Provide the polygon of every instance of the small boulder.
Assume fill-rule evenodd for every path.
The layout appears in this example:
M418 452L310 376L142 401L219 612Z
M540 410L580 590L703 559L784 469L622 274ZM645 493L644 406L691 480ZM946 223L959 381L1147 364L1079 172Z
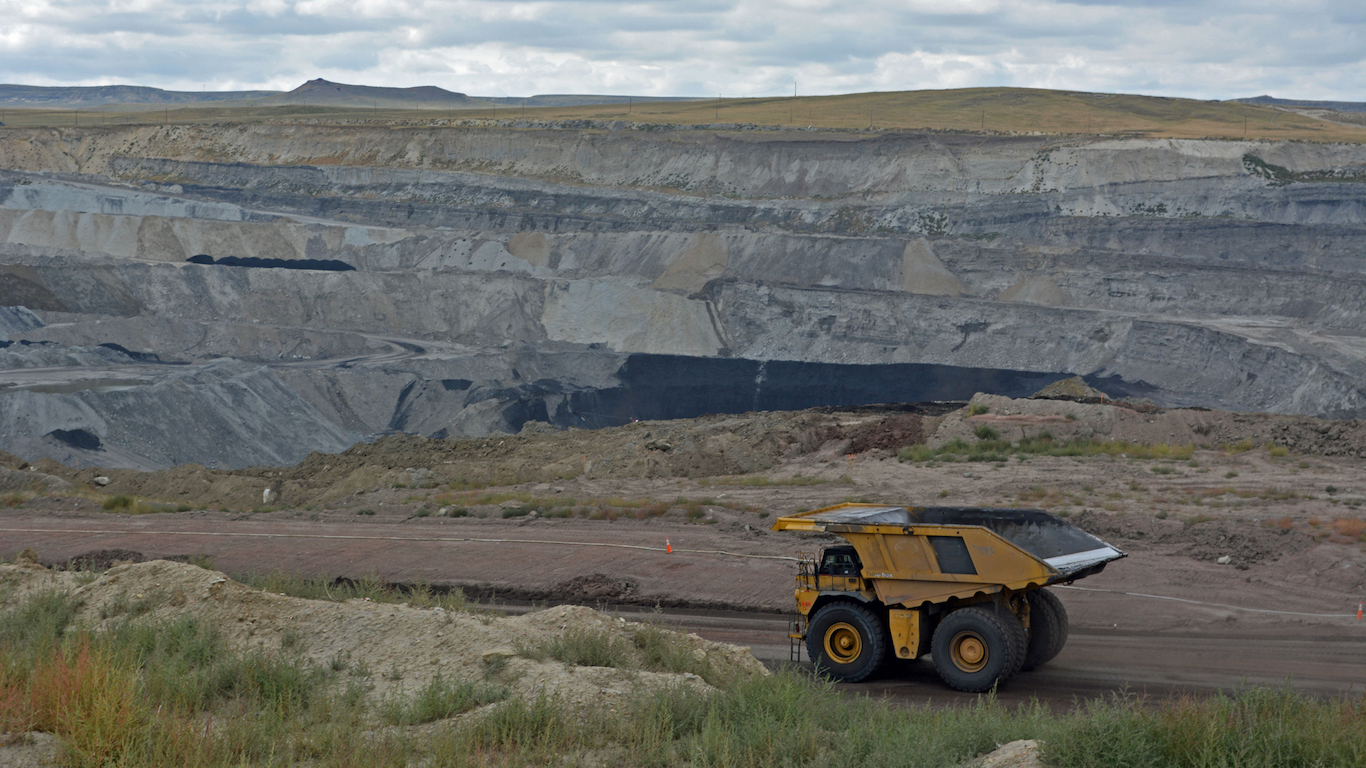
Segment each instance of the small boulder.
M110 484L111 480L108 476L97 476L93 479L93 483L100 486L106 486Z
M485 650L481 655L482 662L491 663L499 661L503 661L515 657L517 654L513 648L506 646L501 646Z

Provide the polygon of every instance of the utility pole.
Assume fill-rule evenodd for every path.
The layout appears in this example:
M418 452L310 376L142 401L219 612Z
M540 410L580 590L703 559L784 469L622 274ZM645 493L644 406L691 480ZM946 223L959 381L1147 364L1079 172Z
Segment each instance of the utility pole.
M797 82L798 81L794 80L793 85L793 98L797 98Z
M715 117L718 122L719 120L719 104L721 99L721 95L722 94L718 93L718 98L715 107Z

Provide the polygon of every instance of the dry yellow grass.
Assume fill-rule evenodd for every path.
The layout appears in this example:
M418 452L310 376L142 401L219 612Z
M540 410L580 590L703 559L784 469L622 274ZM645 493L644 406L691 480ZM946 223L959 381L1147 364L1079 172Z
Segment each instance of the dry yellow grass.
M1008 88L889 92L791 98L731 99L563 107L476 109L456 111L347 109L316 107L207 107L135 111L5 110L0 120L15 127L179 123L292 122L361 122L398 125L440 124L453 119L479 118L555 120L582 119L685 124L734 123L844 129L942 130L967 132L1114 135L1178 138L1257 139L1366 142L1366 126L1346 125L1261 106L1162 97Z

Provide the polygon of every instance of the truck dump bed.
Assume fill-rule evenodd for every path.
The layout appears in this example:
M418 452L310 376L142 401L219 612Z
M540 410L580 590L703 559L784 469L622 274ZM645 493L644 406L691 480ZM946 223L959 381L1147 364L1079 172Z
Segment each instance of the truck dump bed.
M774 530L820 531L844 534L859 550L866 568L880 562L888 567L870 569L876 571L897 571L899 578L913 577L910 572L964 573L964 571L935 568L935 560L896 556L906 547L877 545L865 535L926 537L941 561L947 551L944 538L960 537L967 542L966 551L978 573L992 570L986 562L1004 556L979 538L995 539L1007 542L1013 550L1044 566L1039 574L1047 584L1068 581L1099 572L1109 562L1126 556L1122 551L1045 511L1034 509L951 507L907 507L858 504L845 504L781 518L773 525ZM866 574L871 578L879 578L878 572Z

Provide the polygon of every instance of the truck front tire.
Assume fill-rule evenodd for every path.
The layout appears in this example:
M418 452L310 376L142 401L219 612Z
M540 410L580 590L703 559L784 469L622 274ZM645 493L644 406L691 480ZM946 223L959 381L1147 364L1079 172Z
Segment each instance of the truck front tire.
M1023 627L1013 614L995 611L991 607L978 605L955 610L941 620L933 635L931 654L938 674L950 687L967 692L984 692L1003 682L1017 672L1023 663L1026 650L1026 637Z
M835 602L822 607L811 617L806 638L808 654L819 672L844 682L858 682L864 680L880 667L885 657L887 629L875 612L859 604L848 602Z

